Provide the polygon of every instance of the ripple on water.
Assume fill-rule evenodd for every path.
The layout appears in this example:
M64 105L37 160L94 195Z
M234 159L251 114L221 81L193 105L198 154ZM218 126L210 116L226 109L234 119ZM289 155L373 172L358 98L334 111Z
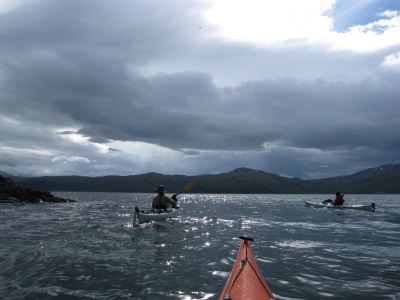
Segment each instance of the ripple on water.
M393 299L400 298L399 279L400 265L399 216L393 212L400 208L397 201L382 202L375 213L363 212L348 212L340 214L327 210L308 209L302 205L304 199L327 199L327 195L183 195L181 205L182 209L178 218L162 222L142 224L133 227L133 206L148 207L152 194L93 194L89 197L83 192L79 197L79 202L66 205L27 205L16 207L7 206L0 215L0 222L4 228L0 237L0 299L51 299L57 298L95 299L215 299L224 286L232 268L240 244L239 235L246 234L254 238L252 247L261 271L274 294L280 299L357 299L366 298L372 294L379 298ZM361 195L358 201L365 202L366 195Z

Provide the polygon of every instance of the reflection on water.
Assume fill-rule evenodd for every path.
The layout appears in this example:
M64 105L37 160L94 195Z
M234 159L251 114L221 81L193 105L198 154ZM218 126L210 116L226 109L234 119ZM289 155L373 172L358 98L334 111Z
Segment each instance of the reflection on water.
M400 203L395 195L348 195L346 201L353 204L377 203L376 213L360 211L335 211L305 207L304 200L317 201L330 197L326 195L184 195L180 198L180 216L170 220L133 226L133 207L147 208L151 200L152 194L78 193L56 193L57 196L78 199L77 203L54 205L49 204L16 206L0 205L0 221L2 232L0 238L0 299L48 299L61 298L86 299L215 299L224 286L237 254L240 243L237 237L245 233L254 238L253 250L262 273L275 295L282 299L343 299L375 297L386 299L400 298L400 280L398 276L400 267Z

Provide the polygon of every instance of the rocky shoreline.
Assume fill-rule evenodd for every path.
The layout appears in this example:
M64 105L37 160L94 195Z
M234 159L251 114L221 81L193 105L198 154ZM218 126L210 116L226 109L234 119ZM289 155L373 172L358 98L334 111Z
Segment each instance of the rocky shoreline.
M54 196L48 191L37 190L29 188L24 188L19 186L10 178L6 178L0 175L0 203L13 203L17 204L30 203L61 203L76 202L76 200L60 198Z

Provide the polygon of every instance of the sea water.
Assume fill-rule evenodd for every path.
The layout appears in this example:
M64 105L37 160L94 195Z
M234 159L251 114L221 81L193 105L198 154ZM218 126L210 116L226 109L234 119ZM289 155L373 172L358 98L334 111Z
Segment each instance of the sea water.
M178 218L132 226L134 207L148 208L153 195L129 193L72 193L52 192L56 196L77 199L76 203L50 204L0 205L0 299L216 299L225 284L234 262L240 244L239 235L245 234L253 238L252 247L260 269L270 288L278 299L400 299L400 195L346 195L346 204L363 204L376 203L376 212L346 210L342 211L305 207L304 200L318 201L334 197L330 195L241 195L219 194L182 194L179 198L180 212Z

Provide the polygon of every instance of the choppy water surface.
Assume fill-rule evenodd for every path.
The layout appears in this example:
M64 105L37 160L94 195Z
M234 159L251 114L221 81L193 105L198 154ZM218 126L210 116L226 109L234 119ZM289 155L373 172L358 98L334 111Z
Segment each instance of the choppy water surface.
M0 204L0 299L216 299L223 287L231 270L240 244L239 235L246 234L254 238L253 249L262 273L274 294L280 299L400 299L400 195L347 195L346 202L350 204L365 204L376 202L376 212L354 211L337 211L304 207L304 200L320 201L333 195L208 195L189 194L180 196L180 217L171 220L132 226L134 205L147 208L153 194L89 193L52 193L58 196L77 199L77 203L22 205Z

